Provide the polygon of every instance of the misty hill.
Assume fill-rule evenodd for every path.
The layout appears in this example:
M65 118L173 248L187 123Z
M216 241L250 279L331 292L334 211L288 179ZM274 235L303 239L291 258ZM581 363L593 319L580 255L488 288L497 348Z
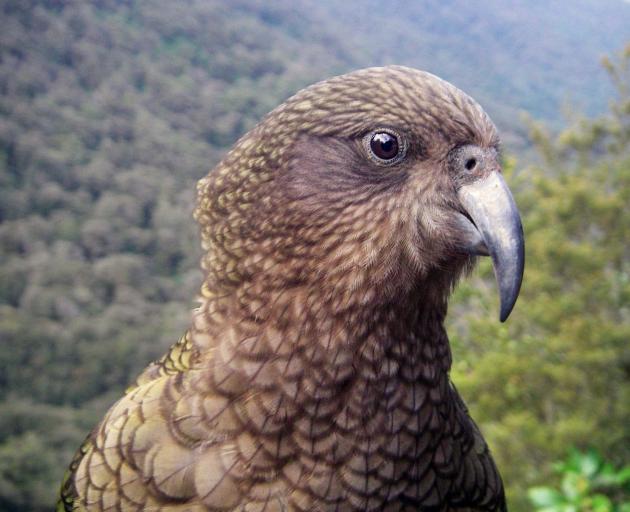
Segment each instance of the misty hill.
M360 9L350 2L335 9L335 18L340 26L350 27L348 38L353 45L364 48L370 63L402 63L428 70L452 82L481 100L493 115L509 109L522 109L537 117L555 120L560 115L563 103L569 100L591 114L604 110L612 90L599 63L602 56L617 50L630 38L630 4L619 0L587 0L567 1L519 0L507 2L500 0L482 0L478 2L459 0L407 2L400 0L384 4L378 1L362 2Z

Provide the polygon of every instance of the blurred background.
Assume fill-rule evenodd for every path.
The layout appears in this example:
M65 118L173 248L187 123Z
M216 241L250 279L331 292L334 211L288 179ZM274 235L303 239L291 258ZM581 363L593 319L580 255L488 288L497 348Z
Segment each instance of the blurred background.
M506 172L524 218L528 262L521 296L507 324L497 322L497 295L488 261L457 289L448 322L455 360L452 377L488 439L504 477L511 511L629 511L630 447L630 48L630 3L619 0L424 0L420 1L210 0L0 0L0 511L50 511L60 481L73 452L107 408L150 360L162 354L184 331L200 280L198 231L191 216L196 181L212 168L232 143L278 103L308 83L360 67L390 63L405 64L433 72L471 94L485 107L502 131Z

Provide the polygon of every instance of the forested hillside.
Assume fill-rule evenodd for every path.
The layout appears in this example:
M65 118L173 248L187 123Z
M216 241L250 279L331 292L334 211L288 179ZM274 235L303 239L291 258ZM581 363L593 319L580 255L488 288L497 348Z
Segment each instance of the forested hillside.
M182 334L200 281L198 239L192 212L196 180L215 164L226 147L282 99L305 84L349 66L343 51L328 52L326 48L339 46L331 34L305 44L298 36L275 28L257 12L219 2L161 2L158 10L149 2L29 2L21 0L2 5L0 104L0 249L2 256L0 275L0 509L29 511L49 508L63 472L75 449L108 405L149 361L155 358Z
M502 128L522 132L517 113L520 109L557 125L563 110L578 108L586 113L593 115L606 109L608 100L613 90L599 62L602 56L617 50L630 38L630 5L620 0L582 0L560 1L536 0L484 0L472 2L465 0L422 0L410 2L404 0L348 2L316 1L305 2L309 16L317 16L317 27L329 27L359 54L361 65L393 63L405 64L428 70L454 83L480 101Z
M345 3L238 0L137 1L0 0L0 511L49 511L66 464L89 429L147 362L161 354L183 332L200 279L197 229L191 217L195 184L239 136L288 95L313 81L358 67L395 62L427 68L479 97L505 132L507 154L524 148L527 129L517 118L521 108L560 126L559 107L567 95L592 112L601 112L614 93L597 63L600 54L621 46L630 25L630 7L615 0L559 2L548 8L544 2L515 2L510 9L500 2L394 2L385 9L380 2ZM619 351L628 337L628 249L622 234L625 197L613 195L628 188L628 156L619 150L590 171L591 156L608 152L609 139L568 141L580 150L569 155L575 165L564 168L564 152L539 140L548 167L514 174L534 252L527 258L557 264L527 272L523 298L510 325L499 327L494 316L494 290L480 277L460 290L460 308L452 327L458 361L455 374L500 457L517 510L528 510L523 499L525 486L548 477L549 464L571 444L583 445L594 431L593 443L605 452L627 460L627 409L618 404L628 400L628 355ZM581 225L572 215L596 191L592 182L605 188L593 201L604 210ZM524 372L532 352L544 361L557 362L548 381ZM562 318L578 319L585 308L593 312L594 323L561 331ZM563 260L548 242L555 237L576 244ZM565 391L543 403L541 396L551 383ZM558 295L570 303L550 317ZM614 326L601 338L598 330L610 323ZM516 379L505 394L501 382ZM592 343L601 343L601 352L591 354ZM615 401L599 400L614 390ZM597 421L583 422L597 409ZM596 241L599 245L594 256L588 250Z
M522 290L514 314L505 325L492 320L497 307L489 261L482 262L476 275L459 286L450 317L454 362L452 376L470 405L474 417L481 420L507 484L512 510L531 510L523 489L555 479L552 462L563 459L571 447L599 449L616 467L626 466L625 497L617 497L617 509L583 502L579 507L540 508L549 512L625 511L630 504L630 208L630 43L621 55L604 63L617 90L609 114L593 120L578 119L555 136L539 122L530 126L530 133L541 162L530 166L509 158L505 166L523 217L526 240L526 267ZM563 491L587 482L563 481Z

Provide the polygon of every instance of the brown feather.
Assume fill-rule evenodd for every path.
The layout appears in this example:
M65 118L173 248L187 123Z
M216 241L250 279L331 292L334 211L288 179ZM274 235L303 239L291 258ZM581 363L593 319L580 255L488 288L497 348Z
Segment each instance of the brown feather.
M199 182L196 217L201 227L205 276L200 306L186 335L159 361L151 365L107 415L75 461L63 497L75 496L75 510L135 510L366 510L505 511L502 484L483 439L450 381L451 352L443 325L448 295L457 280L474 262L456 249L458 231L449 215L456 201L446 165L447 151L464 143L495 147L498 137L490 120L470 97L434 76L407 67L370 68L316 84L283 103L237 143L215 170ZM370 130L392 128L406 137L410 149L402 165L385 168L366 158L362 137Z

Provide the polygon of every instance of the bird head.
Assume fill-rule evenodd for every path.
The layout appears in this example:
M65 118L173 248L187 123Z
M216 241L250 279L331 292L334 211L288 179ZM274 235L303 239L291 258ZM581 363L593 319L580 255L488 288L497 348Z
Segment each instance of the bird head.
M203 262L208 274L207 287L223 289L257 281L262 289L285 289L291 286L318 286L343 307L379 300L390 300L435 281L449 291L459 275L473 264L477 255L491 255L501 298L501 321L507 319L519 292L524 262L524 246L521 222L514 200L502 177L496 128L479 104L457 88L431 74L404 67L394 66L366 69L336 77L304 89L278 107L237 143L215 170L200 182L196 217L201 223L206 255Z

